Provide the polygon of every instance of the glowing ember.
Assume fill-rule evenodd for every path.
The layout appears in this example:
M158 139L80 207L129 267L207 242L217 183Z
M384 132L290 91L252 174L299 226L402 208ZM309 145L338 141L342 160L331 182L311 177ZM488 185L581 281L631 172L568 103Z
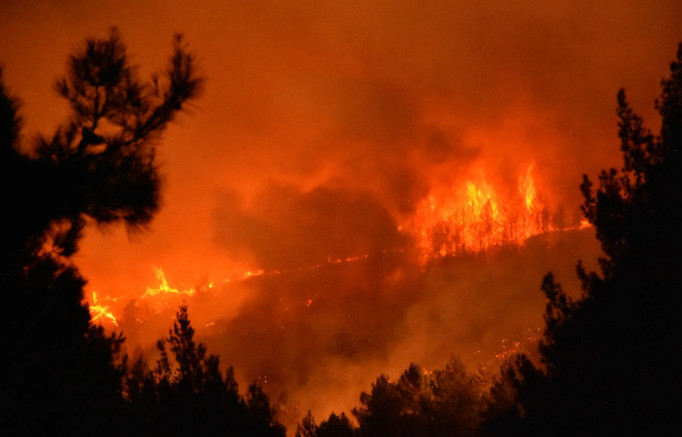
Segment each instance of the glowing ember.
M530 166L522 177L518 179L518 195L507 199L502 199L492 185L488 183L483 175L476 181L466 181L464 185L454 186L448 189L432 193L418 205L414 218L402 227L413 233L417 238L417 244L422 254L423 262L437 257L451 256L467 252L478 252L497 246L508 244L520 244L530 237L552 229L543 206L538 198Z
M539 328L529 328L526 332L526 338L520 341L516 340L502 339L500 343L500 350L494 355L495 359L503 361L516 356L517 354L522 353L528 355L532 355L537 346L538 343L542 336L542 330Z

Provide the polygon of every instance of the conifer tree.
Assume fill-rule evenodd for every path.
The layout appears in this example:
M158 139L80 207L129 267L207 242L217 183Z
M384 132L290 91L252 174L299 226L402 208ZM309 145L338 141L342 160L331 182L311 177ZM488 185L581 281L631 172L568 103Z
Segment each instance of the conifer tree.
M0 287L5 300L9 335L3 336L2 347L9 364L7 385L3 383L0 428L9 434L50 435L60 434L83 435L116 433L115 423L109 416L121 406L122 379L126 364L118 359L123 338L121 334L105 334L102 328L93 324L83 294L85 282L71 260L86 225L90 223L105 226L123 222L131 231L139 231L149 224L159 207L161 180L154 149L166 126L201 90L202 80L196 71L196 62L180 36L176 37L167 69L147 82L140 80L117 30L112 29L107 39L90 39L68 59L66 76L56 81L55 90L69 102L70 118L50 136L41 136L32 143L22 142L18 100L9 94L0 75L0 192L3 211L3 230L0 234Z
M516 364L505 368L497 392L499 396L489 410L495 418L488 421L487 428L494 435L662 435L680 429L682 380L679 376L679 358L682 354L682 326L679 322L679 310L682 306L679 271L682 266L682 108L682 47L680 43L676 59L671 65L671 77L662 81L662 93L655 105L662 119L660 134L654 135L628 104L624 89L618 93L618 126L624 167L601 172L597 188L586 175L581 186L585 201L582 208L586 218L594 227L603 251L599 272L588 272L578 263L578 275L582 283L582 296L572 300L550 273L543 280L542 288L549 300L545 314L546 328L540 347L543 366L538 367L521 355ZM516 394L502 388L505 382Z

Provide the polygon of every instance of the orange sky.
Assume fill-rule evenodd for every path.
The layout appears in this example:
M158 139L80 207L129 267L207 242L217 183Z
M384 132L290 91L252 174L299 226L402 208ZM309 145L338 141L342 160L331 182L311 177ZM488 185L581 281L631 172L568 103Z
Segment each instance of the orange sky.
M554 214L563 209L564 225L577 225L580 177L619 163L614 110L617 88L626 87L633 106L651 121L653 102L682 34L680 1L432 1L119 1L115 2L6 0L0 3L0 57L8 86L22 99L26 141L38 130L48 134L65 116L65 107L50 86L63 71L66 57L86 36L104 36L111 25L118 27L143 76L163 67L175 31L183 31L207 79L205 94L168 130L159 151L166 180L163 208L147 233L132 241L123 229L89 230L76 259L92 290L118 297L136 298L156 282L154 266L163 268L170 284L181 289L242 276L245 271L306 268L335 258L404 250L409 238L397 229L412 218L418 203L435 190L460 186L482 174L496 185L501 197L514 195L518 178L530 165L545 206ZM499 341L499 331L483 334L495 306L527 285L542 309L538 288L542 273L552 267L571 275L576 259L595 248L579 239L552 243L569 250L561 255L531 247L514 261L467 261L420 276L397 260L383 260L335 272L240 283L225 289L221 298L194 305L199 325L214 321L213 331L198 331L222 354L242 354L224 360L268 371L273 355L308 374L291 386L290 393L322 391L320 381L333 373L347 375L330 384L356 392L381 371L400 370L410 358L444 363L457 341ZM326 302L328 325L314 318L297 326L303 338L307 329L330 330L309 353L325 349L327 372L312 372L293 351L296 336L283 338L281 351L273 342L254 352L238 346L272 335L268 323L285 323L265 301L313 301L331 290L336 294ZM353 312L369 317L371 311L361 303L363 293L375 293L366 304L396 314L375 326L382 353L353 346L353 341L368 341L364 332L354 336L358 321L346 318ZM443 305L473 307L458 323L428 316ZM481 293L502 283L515 285L494 300L469 297L464 290ZM348 392L343 401L312 405L323 415L325 408L348 408ZM521 306L515 320L541 319ZM235 334L235 321L252 328ZM468 280L456 282L476 268L481 271ZM346 337L331 348L328 339ZM399 297L386 297L408 286ZM356 376L368 367L374 374ZM517 331L526 325L510 321ZM164 331L151 330L151 339Z

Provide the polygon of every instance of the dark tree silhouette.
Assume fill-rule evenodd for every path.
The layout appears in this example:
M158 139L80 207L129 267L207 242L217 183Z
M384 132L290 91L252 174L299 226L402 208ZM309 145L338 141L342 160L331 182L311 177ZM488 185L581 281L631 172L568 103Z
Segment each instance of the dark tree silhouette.
M343 412L340 416L333 413L318 426L309 412L298 427L297 435L318 437L385 436L425 437L430 436L473 436L478 428L482 406L483 383L480 379L467 373L462 363L457 358L452 358L444 370L436 370L431 373L427 373L414 363L394 383L385 375L380 375L373 384L370 393L363 392L360 397L361 407L351 410L360 425L356 429Z
M321 423L316 432L316 437L351 437L356 436L357 432L348 418L344 413L337 415L333 412L332 412L326 421Z
M662 81L663 92L655 105L662 119L661 132L656 136L645 128L643 120L629 107L623 89L618 94L619 134L624 161L622 170L601 171L598 188L585 176L581 187L585 200L581 210L594 226L604 254L600 260L600 273L588 272L578 263L578 275L582 282L583 295L572 300L549 273L543 281L542 288L549 300L545 314L546 328L540 347L543 366L538 367L522 356L512 365L506 367L494 393L485 430L494 435L661 435L679 431L682 420L682 379L679 375L679 358L682 354L682 326L679 322L679 310L682 306L680 271L682 264L682 48L680 43L676 61L671 64L671 77Z
M202 435L283 437L286 430L277 422L268 397L259 385L251 385L246 396L241 396L231 367L222 375L218 356L208 355L205 345L195 342L186 307L181 307L169 335L158 342L160 357L152 370L141 356L128 368L126 356L120 357L123 334L106 335L102 327L92 324L87 304L83 302L84 281L71 261L85 225L89 223L105 226L123 222L132 233L145 228L159 208L161 180L154 149L165 127L185 105L199 93L203 80L197 75L194 58L177 35L167 69L146 84L138 79L135 66L131 66L118 32L114 28L106 39L91 39L68 60L66 77L58 80L55 87L59 94L68 100L73 114L50 138L39 137L30 148L20 143L21 122L17 99L10 95L0 77L0 175L5 229L1 234L0 286L8 309L9 335L3 336L2 349L9 361L8 380L1 390L3 409L0 418L0 433L11 435L123 435L158 436Z
M120 334L106 335L102 328L92 324L87 305L83 301L84 280L70 260L87 223L110 225L123 221L132 232L148 224L159 207L161 178L154 158L156 142L167 125L188 101L197 97L203 81L197 74L194 57L187 50L180 36L176 37L171 57L165 72L147 83L139 80L135 67L130 64L118 32L114 28L106 39L90 39L68 59L66 77L57 81L54 88L70 103L71 117L51 137L39 137L31 146L21 142L18 102L7 90L0 75L0 185L4 227L0 235L0 287L4 298L8 334L3 336L2 349L9 366L1 391L3 408L0 418L0 429L7 434L49 435L62 434L76 435L115 434L119 423L110 412L121 408L121 380L126 365L117 359L123 338Z
M258 385L251 385L245 397L240 395L231 366L223 376L219 369L219 358L214 355L206 356L206 346L194 341L194 331L189 320L186 306L181 306L176 315L176 320L168 336L158 342L158 348L161 354L154 369L150 370L142 358L138 359L126 377L126 395L130 406L129 415L133 423L128 432L142 436L182 436L198 434L205 436L244 436L283 437L286 431L275 419L268 397ZM170 355L165 345L170 345Z
M307 414L297 426L295 437L317 437L318 427L310 410L308 410Z
M332 412L327 420L323 421L319 426L316 425L315 420L309 410L306 415L297 426L296 437L351 437L358 435L358 431L343 412L339 415Z

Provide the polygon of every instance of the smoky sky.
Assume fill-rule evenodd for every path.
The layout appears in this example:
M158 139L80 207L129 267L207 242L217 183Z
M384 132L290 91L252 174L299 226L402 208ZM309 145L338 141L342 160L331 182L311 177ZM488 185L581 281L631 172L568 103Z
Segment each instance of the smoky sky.
M175 32L183 32L207 80L204 95L168 130L158 150L165 181L163 208L146 234L132 238L122 229L90 229L75 262L89 281L88 288L126 301L130 347L145 348L166 330L172 316L165 312L143 326L134 323L146 287L157 283L153 267L162 267L171 285L189 287L215 281L219 292L190 303L190 317L197 321L198 332L245 380L269 374L282 391L319 414L346 407L379 371L396 372L413 360L432 367L447 361L448 354L496 349L501 337L517 335L541 323L542 298L537 285L549 268L562 272L558 280L570 283L577 258L595 258L597 245L583 234L533 240L521 250L423 265L416 261L413 236L404 230L421 202L433 191L456 188L483 175L503 197L518 195L517 180L530 165L542 204L566 226L578 224L581 176L619 165L615 103L616 91L624 86L633 105L655 129L653 103L682 34L680 1L421 1L122 1L114 2L10 0L0 3L0 57L7 85L21 98L27 146L37 131L48 134L65 118L66 106L51 89L54 79L63 73L67 55L88 36L105 36L110 26L118 26L142 77L163 68ZM224 280L258 270L283 272L224 285Z

